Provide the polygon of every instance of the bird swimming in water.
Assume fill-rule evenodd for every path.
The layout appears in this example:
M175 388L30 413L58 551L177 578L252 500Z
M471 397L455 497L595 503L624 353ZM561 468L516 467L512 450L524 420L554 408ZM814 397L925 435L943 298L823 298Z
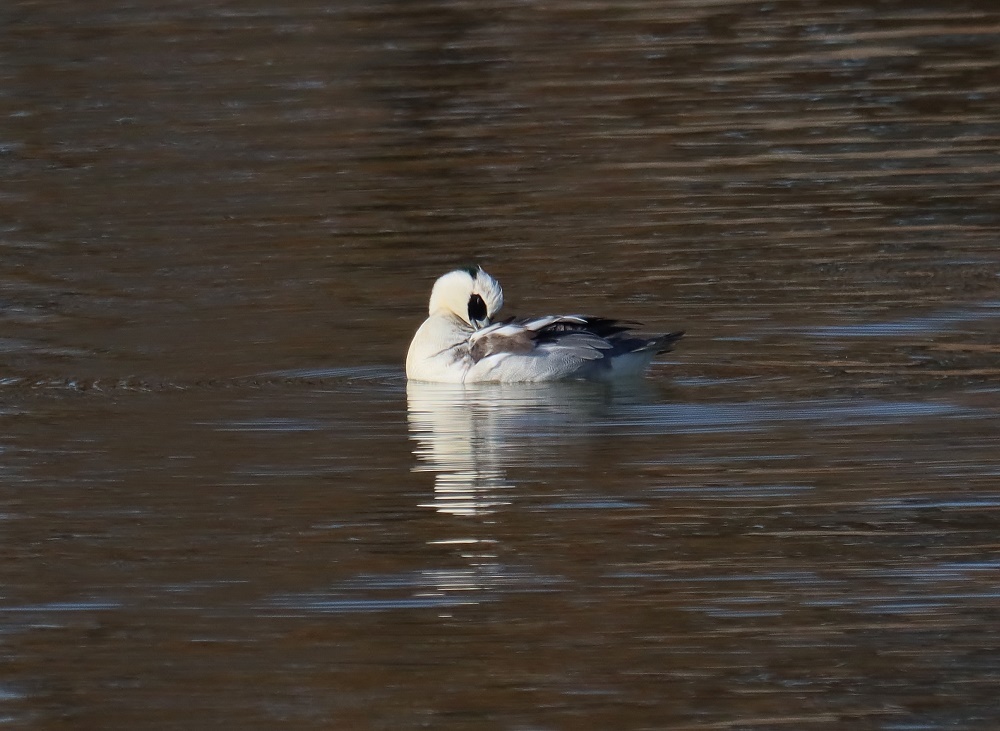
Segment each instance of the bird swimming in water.
M504 302L501 285L480 267L470 267L445 274L436 281L431 292L428 317L418 329L409 347L406 360L406 375L411 380L446 383L516 383L580 379L608 381L640 376L657 354L667 352L684 333L677 332L646 338L631 334L629 324L611 319L580 315L545 316L537 318L494 321Z

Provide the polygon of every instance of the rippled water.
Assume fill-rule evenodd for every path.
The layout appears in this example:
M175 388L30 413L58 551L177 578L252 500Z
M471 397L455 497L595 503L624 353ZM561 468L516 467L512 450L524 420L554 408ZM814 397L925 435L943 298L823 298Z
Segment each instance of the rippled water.
M993 729L1000 725L1000 100L1000 12L993 2L426 2L90 2L80 6L18 0L5 7L0 47L0 528L0 723L14 728L675 729ZM584 384L466 389L405 383L401 362L437 274L475 260L504 282L510 313L593 312L689 333L643 383L615 389Z

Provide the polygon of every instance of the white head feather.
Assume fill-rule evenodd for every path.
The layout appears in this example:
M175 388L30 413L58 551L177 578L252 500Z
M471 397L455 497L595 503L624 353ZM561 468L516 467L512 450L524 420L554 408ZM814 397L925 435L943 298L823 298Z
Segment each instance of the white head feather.
M438 278L433 287L429 304L429 316L453 314L475 328L480 328L489 324L503 305L503 295L501 285L480 267L453 271ZM477 316L475 301L477 294L485 308L485 317Z

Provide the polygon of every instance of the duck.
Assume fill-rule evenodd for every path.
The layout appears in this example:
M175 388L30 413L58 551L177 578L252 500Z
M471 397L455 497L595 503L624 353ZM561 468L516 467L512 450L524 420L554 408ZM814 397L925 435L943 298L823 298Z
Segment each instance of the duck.
M657 354L668 352L685 333L678 331L646 338L632 333L635 323L586 315L551 315L534 318L497 320L497 316L503 305L503 291L500 283L479 266L471 266L446 273L436 280L431 291L427 318L417 330L408 348L405 365L407 379L415 381L459 384L482 383L531 383L577 379L597 381L613 381L641 376Z

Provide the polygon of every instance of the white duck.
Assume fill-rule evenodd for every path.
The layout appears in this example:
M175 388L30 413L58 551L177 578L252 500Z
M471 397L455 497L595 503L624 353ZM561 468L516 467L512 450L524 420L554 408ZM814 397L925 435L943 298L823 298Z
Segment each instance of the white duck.
M434 283L429 304L429 315L414 335L405 361L408 379L431 382L452 383L498 382L505 383L550 381L567 379L612 380L640 375L658 353L667 352L684 332L674 332L651 338L636 337L629 333L629 327L615 320L581 315L547 316L534 319L513 319L492 323L504 303L500 284L480 267L471 267L444 274Z

